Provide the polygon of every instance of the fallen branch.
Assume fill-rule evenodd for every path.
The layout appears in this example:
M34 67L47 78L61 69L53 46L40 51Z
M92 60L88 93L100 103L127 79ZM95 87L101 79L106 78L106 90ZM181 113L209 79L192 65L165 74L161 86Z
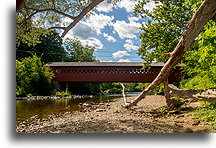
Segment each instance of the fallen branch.
M184 54L189 48L196 38L205 24L215 15L215 0L205 0L200 7L195 13L192 18L186 26L185 31L184 29L183 35L176 47L170 56L170 57L163 67L158 75L152 83L137 97L131 102L125 105L124 107L128 108L134 105L135 105L141 100L146 97L147 93L148 93L153 89L156 87L165 80L167 79L172 69L179 63L182 58Z
M171 84L169 84L168 87L171 90L170 95L172 97L179 97L187 99L191 98L192 99L205 101L209 102L214 103L216 102L216 89L205 89L207 90L200 89L196 90L192 89L193 90L187 90L179 89L173 85Z

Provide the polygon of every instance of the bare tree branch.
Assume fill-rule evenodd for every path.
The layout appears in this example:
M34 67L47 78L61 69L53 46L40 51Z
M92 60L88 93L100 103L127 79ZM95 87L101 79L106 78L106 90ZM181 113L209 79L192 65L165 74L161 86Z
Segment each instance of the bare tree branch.
M48 9L42 9L40 10L31 8L27 8L27 9L34 10L36 11L34 12L26 18L20 23L17 25L21 26L32 17L38 13L44 12L47 11L51 11L62 15L72 19L75 19L75 17L65 13L57 10L55 9L50 9L52 8Z
M61 37L63 38L76 24L89 12L94 8L100 3L105 0L93 0L91 4L90 4L84 9L82 11L79 15L75 17L73 22L68 26L62 34Z
M21 26L32 17L38 13L44 12L47 11L52 11L56 13L60 14L69 18L73 19L73 22L71 23L66 27L60 27L56 26L48 28L50 29L60 29L64 30L64 31L61 36L63 38L77 23L89 12L93 9L100 3L105 0L93 0L88 6L81 11L79 15L75 16L75 17L65 13L61 11L56 10L55 8L51 9L52 8L48 9L42 9L40 10L31 8L27 8L25 9L35 10L35 12L34 12L23 20L21 23L18 23L19 26Z
M131 107L131 106L135 105L141 100L146 97L147 93L149 92L156 87L166 79L167 79L171 71L174 67L174 66L178 64L182 58L184 54L188 49L194 41L203 27L215 14L215 4L216 0L205 0L200 7L193 16L192 18L186 26L185 31L184 29L183 35L176 47L172 53L170 57L163 67L158 75L152 83L137 97L131 102L124 106L127 108Z
M60 29L65 30L67 28L65 27L61 27L56 26L48 28L49 30L54 29Z

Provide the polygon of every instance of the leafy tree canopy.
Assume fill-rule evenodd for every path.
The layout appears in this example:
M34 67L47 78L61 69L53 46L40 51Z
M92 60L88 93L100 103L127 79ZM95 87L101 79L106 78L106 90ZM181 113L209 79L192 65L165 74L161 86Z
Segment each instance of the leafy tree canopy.
M16 59L20 60L23 58L28 57L33 55L31 54L35 54L40 57L41 57L42 62L46 63L51 62L60 62L65 60L66 56L66 52L64 49L62 39L56 31L49 31L51 32L47 35L41 35L39 38L40 43L39 43L35 45L30 45L30 46L26 43L21 42L20 44L17 44L16 51ZM43 30L45 30L44 28Z
M183 81L182 82L182 87L184 87L188 89L199 89L212 88L216 88L216 77L215 79L216 71L215 55L216 51L216 31L215 33L216 28L216 24L214 21L210 21L205 27L205 31L204 32L200 34L200 36L198 40L198 48L195 50L188 51L184 61L186 65L184 69L186 73L190 78Z
M82 45L82 44L79 40L75 38L73 39L69 39L67 38L64 43L65 49L67 52L67 57L66 61L69 62L97 62L97 61L93 55L95 49L93 47L86 45Z
M26 58L21 61L16 60L16 95L19 96L25 96L29 94L34 95L50 95L51 93L51 80L54 75L53 72L51 72L49 67L43 67L44 63L42 63L40 58L35 55L34 55L31 57Z
M141 30L144 32L140 34L141 42L141 46L138 53L141 55L147 65L153 61L160 62L166 62L169 57L170 56L163 54L166 53L172 52L178 43L184 29L184 27L191 17L195 10L199 7L202 2L201 0L175 0L171 1L165 0L153 0L159 4L153 11L145 10L144 6L149 0L141 0L135 7L135 11L137 15L150 18L147 24L142 25ZM215 88L216 81L214 77L212 76L216 74L215 63L215 50L216 44L215 35L215 21L213 18L204 28L193 44L184 56L182 61L186 66L183 67L185 71L185 80L182 81L181 86L185 88L192 89Z
M169 57L164 54L173 51L179 40L186 24L189 20L193 13L192 6L196 4L198 0L189 1L187 0L172 0L174 1L166 0L153 0L158 4L156 8L152 11L148 11L144 6L149 0L141 0L134 8L136 15L140 15L142 17L148 17L149 19L147 23L142 25L140 29L144 32L140 34L141 42L141 46L139 49L138 54L142 56L143 59L146 64L152 63L152 61L161 62L166 62Z
M83 17L87 17L92 14L91 10L95 9L99 3L100 3L105 0L36 0L26 0L23 7L19 10L17 11L16 16L16 24L17 44L20 41L27 43L29 45L34 45L40 42L38 38L42 35L45 35L50 32L48 31L54 29L58 29L63 30L62 37L64 37L70 29L72 29ZM115 3L120 0L106 0L109 3ZM45 32L40 29L42 28L47 29Z

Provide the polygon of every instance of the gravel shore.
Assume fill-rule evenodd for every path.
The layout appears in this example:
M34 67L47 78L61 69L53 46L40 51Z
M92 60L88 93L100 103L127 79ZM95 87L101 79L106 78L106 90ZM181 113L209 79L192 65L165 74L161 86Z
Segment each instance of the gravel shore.
M68 112L61 114L50 115L47 119L37 119L32 116L32 122L24 122L16 126L16 132L21 133L176 133L199 132L214 132L210 126L205 125L199 121L191 118L187 115L180 113L170 116L164 117L160 117L160 114L154 113L154 109L164 106L166 106L165 99L163 96L148 96L141 101L135 106L130 109L126 109L121 106L123 103L122 99L119 99L113 102L96 104L87 107L82 111ZM130 100L134 98L131 97L126 99Z

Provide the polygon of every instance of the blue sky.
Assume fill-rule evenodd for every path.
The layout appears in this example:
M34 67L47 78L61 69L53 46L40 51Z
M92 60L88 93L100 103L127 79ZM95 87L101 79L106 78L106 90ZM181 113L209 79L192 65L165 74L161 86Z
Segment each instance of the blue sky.
M109 3L108 4L106 0L100 4L97 9L92 11L94 13L89 18L85 18L80 21L65 37L71 38L75 37L79 39L83 44L87 44L95 47L95 51L94 56L95 54L97 60L104 62L110 61L111 62L142 62L142 60L137 54L140 43L139 34L142 32L138 29L141 25L146 23L146 19L139 18L134 16L133 8L137 1L135 0L122 0L115 5ZM153 2L149 2L145 8L151 10L156 6ZM66 18L64 21L67 23L71 21Z

